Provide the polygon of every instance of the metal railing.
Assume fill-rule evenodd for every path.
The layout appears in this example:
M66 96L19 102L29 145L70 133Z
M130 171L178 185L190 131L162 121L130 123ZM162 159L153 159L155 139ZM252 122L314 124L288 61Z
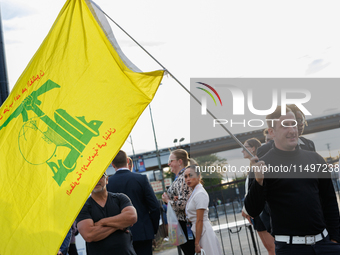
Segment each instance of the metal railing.
M243 206L244 186L245 179L242 179L233 181L218 185L208 186L204 186L209 195L211 205L209 208L209 218L219 239L224 255L229 254L237 255L240 254L251 255L266 254L266 250L259 239L257 233L247 219L243 218L241 214Z
M233 181L218 185L208 186L206 184L205 188L209 195L210 199L209 214L209 218L221 245L224 255L232 254L233 255L255 255L268 254L257 233L247 219L242 217L241 212L243 207L244 189L244 185L245 179L242 179ZM340 179L333 179L334 189L338 200L338 204L340 204ZM179 248L178 250L178 255L183 254ZM212 203L215 199L216 204ZM220 203L216 202L220 199Z

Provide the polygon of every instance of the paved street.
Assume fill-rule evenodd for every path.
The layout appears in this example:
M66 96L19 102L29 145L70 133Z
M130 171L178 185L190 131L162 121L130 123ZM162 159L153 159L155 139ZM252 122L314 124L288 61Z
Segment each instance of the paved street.
M226 224L228 219L228 226L233 226L231 227L220 230L214 231L219 239L221 246L222 246L221 238L223 241L223 247L225 255L232 254L236 255L247 254L256 254L254 250L253 243L248 227L243 226L247 223L243 218L240 213L236 214L237 215L228 214L226 219L225 215L220 216L220 221L221 229ZM175 247L170 249L159 252L154 252L154 254L161 255L178 255L177 247ZM260 245L260 251L258 251L258 254L266 254L266 251L262 244L262 242L256 234L255 239L255 243ZM218 221L216 220L212 222L212 226L218 226ZM234 227L236 221L238 224Z
M222 246L221 237L222 235L223 247L225 255L233 254L234 255L243 255L256 254L253 247L253 242L250 235L250 231L243 225L247 223L246 222L239 212L238 214L227 214L227 218L224 214L219 218L221 229L228 223L229 228L222 229L220 233L219 229L215 232L218 237ZM177 247L176 247L159 252L154 252L154 254L161 255L178 255ZM255 236L255 242L260 249L257 254L267 254L266 250L263 245L257 234ZM214 220L212 223L213 227L218 226L218 220ZM336 192L338 203L340 205L340 199L339 192ZM237 223L239 227L232 227Z

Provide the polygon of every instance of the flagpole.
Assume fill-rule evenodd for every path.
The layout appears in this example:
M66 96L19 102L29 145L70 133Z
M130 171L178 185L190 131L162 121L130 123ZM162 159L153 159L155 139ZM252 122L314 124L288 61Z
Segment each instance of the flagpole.
M128 33L117 23L101 9L100 9L107 18L109 19L120 29L132 40L147 54L167 72L184 90L186 90L187 94L188 92L192 98L196 100L199 104L199 105L203 105L202 104L185 86L166 68L155 58L141 45ZM236 142L250 155L252 155L252 153L235 137L224 125L220 125L234 140ZM217 119L210 111L208 108L207 111L214 119Z

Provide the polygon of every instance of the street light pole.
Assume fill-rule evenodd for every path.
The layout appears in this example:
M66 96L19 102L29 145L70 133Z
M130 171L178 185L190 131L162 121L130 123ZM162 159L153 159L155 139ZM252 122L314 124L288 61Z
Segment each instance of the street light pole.
M161 179L162 184L163 192L165 192L165 187L163 171L161 164L159 152L156 138L155 130L153 120L151 108L150 103L149 106L151 120L153 131L155 143L157 159L158 161L158 165L161 172L162 180Z
M133 167L136 168L137 171L137 165L135 163L135 153L134 149L131 135L130 134L130 139L131 143L130 141L132 147L133 155L132 161L133 163Z

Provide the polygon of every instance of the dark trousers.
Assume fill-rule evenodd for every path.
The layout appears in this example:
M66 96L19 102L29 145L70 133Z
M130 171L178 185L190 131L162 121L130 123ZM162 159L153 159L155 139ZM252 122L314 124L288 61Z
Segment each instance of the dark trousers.
M69 247L68 254L71 255L78 255L75 243L71 243Z
M275 249L276 255L339 255L340 253L340 244L330 241L329 236L327 236L322 240L313 245L297 244L288 244L283 242L279 242L275 241Z
M144 240L142 241L134 241L133 244L134 249L137 255L152 255L152 240Z
M181 245L180 246L182 250L185 255L194 255L195 253L195 239L191 240L188 239L187 229L186 226L186 222L184 221L179 221L180 224L185 235L187 239L187 242Z

